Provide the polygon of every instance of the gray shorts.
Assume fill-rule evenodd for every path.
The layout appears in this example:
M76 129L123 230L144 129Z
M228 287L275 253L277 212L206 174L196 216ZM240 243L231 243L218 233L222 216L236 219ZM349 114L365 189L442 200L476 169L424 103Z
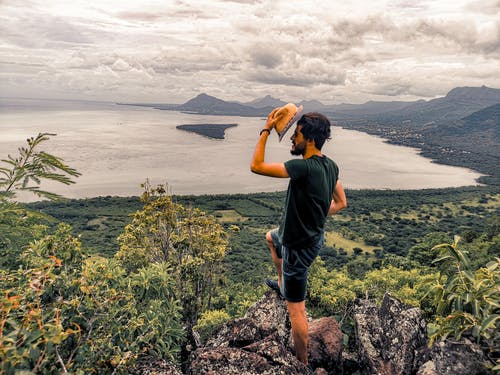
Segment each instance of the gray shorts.
M305 300L307 287L307 279L308 269L319 253L324 241L324 235L314 244L308 247L295 249L289 248L281 244L278 233L278 229L272 229L271 235L276 251L278 257L283 259L281 287L281 293L286 300L292 302L300 302Z

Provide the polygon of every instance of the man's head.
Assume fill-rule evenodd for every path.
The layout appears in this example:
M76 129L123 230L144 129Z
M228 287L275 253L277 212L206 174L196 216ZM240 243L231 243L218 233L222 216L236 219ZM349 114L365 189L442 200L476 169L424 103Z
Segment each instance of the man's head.
M310 112L305 114L298 120L297 125L305 140L309 140L314 141L315 146L319 151L324 146L325 141L331 138L330 122L327 117L319 113L315 112Z

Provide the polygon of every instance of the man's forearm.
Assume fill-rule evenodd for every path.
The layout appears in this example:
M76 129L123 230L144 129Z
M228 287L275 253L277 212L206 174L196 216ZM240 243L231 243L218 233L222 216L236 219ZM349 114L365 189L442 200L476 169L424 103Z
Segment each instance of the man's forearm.
M255 147L255 148L251 164L251 171L255 173L259 173L259 167L264 163L265 157L265 149L267 141L267 139L270 133L270 131L262 131L260 135L260 137Z

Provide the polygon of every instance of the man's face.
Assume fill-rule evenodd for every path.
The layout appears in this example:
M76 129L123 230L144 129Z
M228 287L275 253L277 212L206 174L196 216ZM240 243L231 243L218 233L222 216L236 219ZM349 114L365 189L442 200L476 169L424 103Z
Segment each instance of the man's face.
M295 130L290 139L291 139L292 143L292 147L290 151L292 155L298 156L300 155L304 155L306 148L306 141L303 136L301 132L302 125L297 125Z

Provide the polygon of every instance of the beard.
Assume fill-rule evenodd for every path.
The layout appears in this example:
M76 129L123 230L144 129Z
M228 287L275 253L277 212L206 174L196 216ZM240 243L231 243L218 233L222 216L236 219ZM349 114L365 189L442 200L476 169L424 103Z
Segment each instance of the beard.
M306 148L306 143L304 142L302 142L298 144L293 143L293 146L290 152L292 155L297 156L304 155Z

